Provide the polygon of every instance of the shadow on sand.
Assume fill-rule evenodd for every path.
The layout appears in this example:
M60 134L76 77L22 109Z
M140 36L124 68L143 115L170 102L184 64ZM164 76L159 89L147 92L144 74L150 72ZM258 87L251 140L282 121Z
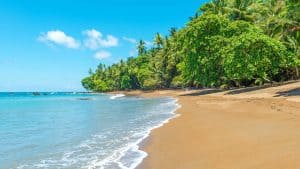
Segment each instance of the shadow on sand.
M183 94L180 96L198 96L210 94L221 92L225 91L226 90L216 89L203 89L203 90L187 94Z
M250 92L263 89L267 88L280 86L294 83L298 82L300 81L289 81L287 82L283 82L283 83L281 82L269 84L266 84L262 86L259 86L249 87L237 89L229 90L230 91L225 94L230 95L231 95L243 93ZM294 90L296 90L295 88Z
M243 93L250 92L258 90L268 88L273 86L269 85L266 85L264 86L257 86L244 88L229 90L230 91L226 93L226 95L230 95L239 94Z
M277 92L275 96L276 97L285 96L283 97L294 96L300 96L300 87L298 88L297 88L281 92Z
M212 94L222 92L226 92L225 95L232 95L244 93L255 91L267 88L280 86L295 83L300 81L298 80L299 81L295 81L281 82L277 83L267 84L260 86L247 87L243 88L230 89L224 90L226 89L219 89L215 88L198 90L194 92L186 94L182 94L181 96L198 96ZM299 96L300 94L300 87L298 88L287 91L281 92L276 93L278 94L277 97L282 96Z

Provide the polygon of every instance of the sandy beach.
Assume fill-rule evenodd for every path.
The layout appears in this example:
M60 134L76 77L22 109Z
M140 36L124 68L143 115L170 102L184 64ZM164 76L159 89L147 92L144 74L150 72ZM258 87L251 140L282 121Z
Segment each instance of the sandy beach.
M153 130L150 136L144 143L142 149L149 154L138 168L141 169L293 169L300 168L300 82L294 82L289 84L261 89L253 88L242 89L230 91L222 91L209 89L197 90L169 90L146 92L139 91L125 92L129 95L140 95L146 97L172 96L176 98L181 106L176 112L181 115L160 128Z

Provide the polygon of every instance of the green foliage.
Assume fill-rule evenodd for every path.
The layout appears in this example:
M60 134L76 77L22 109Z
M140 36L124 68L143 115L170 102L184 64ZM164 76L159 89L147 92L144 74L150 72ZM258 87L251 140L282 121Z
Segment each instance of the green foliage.
M91 77L88 77L84 78L81 82L83 87L88 90L94 90L95 85L93 79Z
M298 0L214 0L202 6L199 10L182 29L178 30L171 28L170 33L167 37L157 33L154 38L153 47L147 50L145 41L141 40L137 43L138 56L129 58L125 61L121 61L107 67L100 63L95 72L89 71L89 76L82 80L82 86L88 90L95 91L130 90L131 89L157 89L175 87L219 87L223 89L227 89L233 86L238 86L261 85L266 82L292 79L299 77L300 55L300 39L299 10L300 4Z
M265 81L269 81L274 75L278 74L279 70L285 67L287 54L285 46L281 43L267 36L262 34L258 34L254 32L244 33L238 36L231 39L231 43L228 45L227 56L224 62L224 68L227 79L234 80L240 82L244 80L258 79L262 79Z
M226 38L224 38L225 30L228 26L229 22L226 18L221 15L209 14L203 14L202 16L192 21L184 31L180 37L182 44L183 63L181 67L182 72L185 83L191 86L220 86L222 79L219 77L223 77L224 71L222 70L222 66L224 55L224 50L220 50L220 46L224 46L228 43Z
M121 87L119 87L123 90L130 89L131 87L132 81L128 75L125 75L121 77Z

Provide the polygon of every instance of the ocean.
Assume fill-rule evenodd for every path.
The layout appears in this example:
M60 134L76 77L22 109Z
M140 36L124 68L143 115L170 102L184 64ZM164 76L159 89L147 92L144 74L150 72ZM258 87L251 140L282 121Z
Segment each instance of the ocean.
M0 169L36 169L40 168L47 169L82 169L133 169L138 165L147 154L139 149L139 143L148 136L151 130L162 125L175 116L174 112L178 107L175 99L169 97L157 98L144 98L131 96L103 94L51 92L45 93L20 93L0 93Z

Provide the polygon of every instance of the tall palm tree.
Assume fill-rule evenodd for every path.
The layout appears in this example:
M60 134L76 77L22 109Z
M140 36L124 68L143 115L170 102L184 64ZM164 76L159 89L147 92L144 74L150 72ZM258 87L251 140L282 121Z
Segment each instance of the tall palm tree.
M162 36L158 33L157 33L154 40L154 45L158 48L160 48L158 49L162 48L163 44L163 40Z
M144 45L146 45L145 41L141 40L140 40L137 47L138 51L138 54L141 55L145 54L146 52L146 46Z

